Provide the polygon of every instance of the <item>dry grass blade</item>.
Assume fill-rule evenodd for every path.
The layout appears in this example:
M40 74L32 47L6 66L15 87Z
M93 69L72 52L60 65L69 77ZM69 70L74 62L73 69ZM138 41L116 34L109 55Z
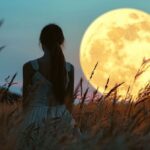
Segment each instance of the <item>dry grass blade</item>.
M15 73L12 78L9 84L8 83L7 92L11 86L13 83L13 82L17 75L17 73Z
M108 87L108 85L110 81L110 77L109 77L106 82L105 87L103 91L101 96L100 97L97 101L100 103L100 101L104 99L105 98L104 94Z
M89 88L87 84L87 89L86 89L84 94L83 95L84 96L81 95L81 98L80 109L84 108L83 107L83 105L86 99L86 95L87 95ZM92 71L91 76L90 74L90 78L88 82L89 85L89 82L92 78L98 65L98 61L95 65L93 70ZM82 84L79 84L81 88L81 94L82 94Z
M129 94L130 89L131 87L129 85L126 93L125 100L126 100Z
M150 100L150 97L143 97L141 100L135 103L135 107L144 102L148 100Z
M150 63L150 58L146 59L144 56L142 64L145 64Z
M138 70L137 74L135 75L135 79L133 80L137 80L149 67L148 65L146 68L142 70Z
M127 113L127 117L130 118L132 110L134 109L132 109L133 107L133 103L130 99L129 105L130 103L129 108L129 109Z
M87 88L81 100L80 107L81 110L83 107L84 101L85 103L86 98L89 88Z
M140 67L138 70L134 78L134 82L150 67L150 65L148 65L150 63L150 58L149 59L145 59L144 57L142 63ZM148 65L148 66L147 66Z
M95 98L96 94L97 95L99 87L96 87L98 88L94 91L93 92L92 100L91 101L93 102Z
M115 112L117 99L117 90L116 88L115 93L112 104L112 111L110 117L110 132L112 133L115 126Z
M105 92L108 87L109 81L110 83L110 76L107 80L106 84L105 85Z
M79 88L81 91L80 90L81 94L80 92L82 98L82 90L83 78L81 77L79 82L76 87L74 91L73 97L74 99L77 98L79 92Z
M17 75L17 73L15 73L12 78L8 85L1 96L0 95L1 99L0 100L3 101L5 97L6 99L7 96L7 92L8 94L9 89L13 83L13 82Z
M108 93L105 97L106 98L110 96L112 92L116 91L120 86L124 84L124 82L123 82L119 84L116 84Z
M146 118L142 117L142 115L144 111L143 107L142 109L141 107L136 113L135 111L135 115L134 113L130 119L129 118L130 121L129 122L128 131L130 132L137 127L139 126L137 124L141 123L142 120L142 123L145 119Z
M93 70L90 76L90 80L91 80L93 76L98 65L98 61L96 64L97 65L95 65Z
M145 119L145 117L141 118L143 117L140 118L135 121L135 122L129 129L130 132L134 132L132 131L137 128L143 123L144 123Z
M78 124L79 129L80 128L82 123L83 112L84 108L84 103L86 99L86 96L88 92L89 88L87 88L81 100L80 107L80 115L78 121L79 119Z

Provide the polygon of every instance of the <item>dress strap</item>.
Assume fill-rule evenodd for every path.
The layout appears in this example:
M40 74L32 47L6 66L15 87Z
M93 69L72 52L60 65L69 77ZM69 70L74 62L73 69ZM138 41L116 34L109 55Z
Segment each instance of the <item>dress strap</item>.
M72 69L71 68L70 64L66 62L66 69L68 72Z
M37 71L39 70L39 66L37 60L33 60L32 62L31 60L31 64L34 70Z

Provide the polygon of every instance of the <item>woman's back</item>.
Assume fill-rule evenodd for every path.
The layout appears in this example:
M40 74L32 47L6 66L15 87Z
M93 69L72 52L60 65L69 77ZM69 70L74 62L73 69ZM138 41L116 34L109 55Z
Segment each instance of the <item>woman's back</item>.
M25 128L29 125L35 122L36 126L40 126L42 122L43 119L52 118L62 118L64 114L68 121L66 121L71 123L72 118L71 115L67 109L65 104L60 104L56 99L55 95L53 91L53 83L44 76L40 71L40 67L39 63L37 59L27 62L30 63L34 71L34 73L32 77L31 91L29 91L27 99L28 102L26 110L27 114L25 114L24 123L23 121L22 127ZM66 89L66 91L69 84L69 77L68 72L69 72L71 68L71 64L69 63L65 63L65 67L67 72L67 76Z
M29 62L31 65L34 71L34 73L32 77L32 85L30 85L35 87L31 87L34 89L31 93L32 100L29 103L29 105L35 106L40 105L47 105L51 106L55 105L59 105L59 103L56 99L53 89L53 82L52 84L51 80L47 79L48 75L47 75L45 70L46 70L46 66L43 62L43 64L38 63L41 62L37 59L36 59ZM71 72L71 64L66 62L65 65L66 70L67 74L67 83L66 81L65 85L66 91L69 84L69 76L68 74L70 70ZM42 68L43 68L45 69L41 69ZM67 90L66 93L67 95Z

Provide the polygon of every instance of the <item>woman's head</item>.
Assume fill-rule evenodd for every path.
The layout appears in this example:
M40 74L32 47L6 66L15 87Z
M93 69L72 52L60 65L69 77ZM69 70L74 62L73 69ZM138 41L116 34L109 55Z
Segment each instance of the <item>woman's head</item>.
M49 24L42 29L40 37L40 41L42 45L43 50L47 50L50 51L50 63L51 68L49 74L50 75L49 80L51 80L53 84L54 90L55 95L57 100L58 101L62 103L64 102L65 92L66 74L65 61L66 63L64 55L62 51L61 46L64 42L64 37L63 33L61 29L58 25L53 24Z
M42 30L40 36L40 42L43 48L43 51L45 47L46 48L50 50L54 47L57 46L61 46L64 42L64 36L62 30L58 25L54 24L48 24L50 25L46 25Z

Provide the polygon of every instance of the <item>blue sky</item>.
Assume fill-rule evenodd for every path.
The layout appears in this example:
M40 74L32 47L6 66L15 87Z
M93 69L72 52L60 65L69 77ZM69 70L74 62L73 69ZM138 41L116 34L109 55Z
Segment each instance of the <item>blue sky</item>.
M79 60L79 53L81 41L84 33L90 24L98 17L104 13L111 10L119 8L134 8L142 10L150 14L150 1L146 0L83 0L22 0L0 0L0 19L4 19L5 21L3 25L0 29L0 45L6 45L6 47L0 54L0 83L2 83L7 75L12 75L16 72L18 72L17 81L22 82L22 66L25 62L29 60L34 59L42 55L42 52L39 46L38 38L41 30L46 24L51 23L55 23L61 26L64 32L65 38L66 39L65 44L64 52L67 61L71 62L75 68L75 86L79 80L82 75L83 77L82 71L80 67ZM20 87L13 87L12 90L16 92L21 93Z

